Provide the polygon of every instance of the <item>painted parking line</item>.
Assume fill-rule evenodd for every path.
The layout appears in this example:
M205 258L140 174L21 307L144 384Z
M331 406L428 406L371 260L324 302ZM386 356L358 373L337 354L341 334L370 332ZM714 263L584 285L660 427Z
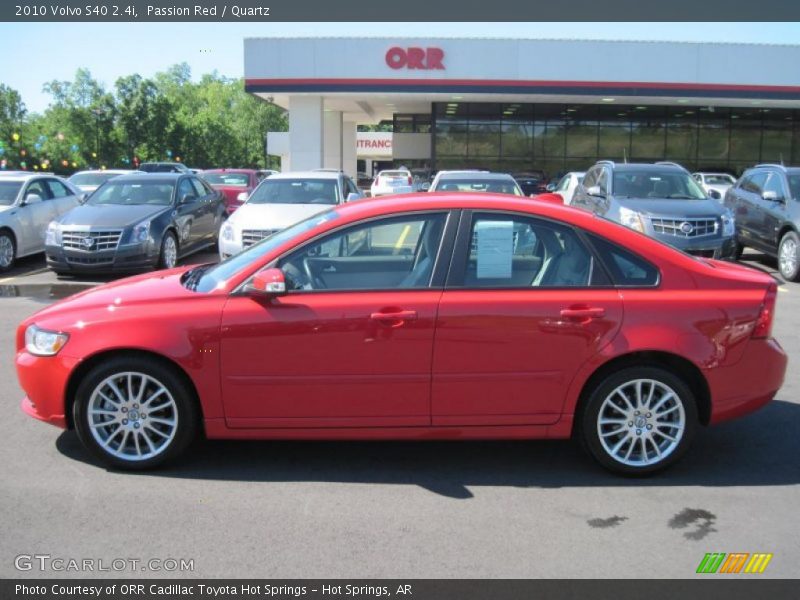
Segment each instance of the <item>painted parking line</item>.
M0 278L0 284L8 283L17 279L21 278L40 274L48 272L50 270L46 267L41 269L23 273L16 275L3 278Z
M780 286L777 288L779 292L789 293L790 291L790 290L782 286Z

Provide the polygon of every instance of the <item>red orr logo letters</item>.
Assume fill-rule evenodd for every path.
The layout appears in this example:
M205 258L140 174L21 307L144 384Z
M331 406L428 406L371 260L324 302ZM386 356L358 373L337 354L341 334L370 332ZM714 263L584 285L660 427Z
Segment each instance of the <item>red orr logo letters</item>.
M385 58L387 65L391 68L397 70L401 69L428 70L445 70L443 62L444 56L444 52L441 48L435 47L422 48L418 47L400 48L402 47L392 47L387 52Z

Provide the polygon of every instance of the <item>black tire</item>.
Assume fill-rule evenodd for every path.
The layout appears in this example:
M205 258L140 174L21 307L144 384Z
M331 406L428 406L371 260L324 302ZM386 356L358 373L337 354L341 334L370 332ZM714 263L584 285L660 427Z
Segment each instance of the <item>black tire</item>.
M153 468L174 459L181 454L196 436L200 415L194 394L181 376L174 368L151 357L126 355L112 358L96 366L82 379L77 389L72 411L75 428L79 438L85 447L102 462L112 467L125 470L141 470ZM129 408L125 413L119 412L108 422L113 424L103 431L97 425L93 428L89 418L89 408L94 394L109 378L122 373L136 373L145 375L155 381L143 393L148 393L159 388L155 384L161 384L169 393L163 393L149 405L121 402ZM136 405L136 425L131 418L122 429L122 435L116 435L114 420L132 414ZM176 426L170 431L154 421L145 424L146 419L162 419L176 417ZM146 433L159 452L147 457L147 444L142 436ZM152 425L170 433L172 437L160 447L162 436L170 438L165 434L155 435ZM174 403L167 413L155 406L160 402L167 402L171 399ZM108 449L96 438L93 431L99 431L98 435L107 435ZM140 458L133 454L143 448L145 453ZM119 383L125 380L122 376L115 385L126 393ZM146 414L147 406L153 406L153 414ZM113 446L125 440L125 444L121 449ZM135 380L133 389L137 390Z
M788 231L783 236L780 241L778 249L778 269L783 279L787 281L794 282L800 281L800 236L794 231ZM794 256L792 261L783 256L785 252L787 255L792 254L792 247Z
M660 367L650 366L637 366L624 368L611 374L598 384L591 392L578 420L580 438L584 446L597 462L610 471L627 476L644 476L653 474L669 467L681 458L688 448L695 434L698 420L696 401L690 388L685 381L672 372ZM667 409L680 405L683 413L683 428L680 436L676 435L676 430L669 422L657 419L646 407L636 413L634 403L626 404L620 396L612 394L623 386L634 386L637 380L656 382L654 388L660 395L649 404L650 408L657 407L659 400L668 394L667 389L674 392L674 401L670 398L664 403ZM604 410L604 419L617 414L622 423L599 425L600 412L607 400L612 398L626 411L609 412L608 406ZM630 447L636 448L629 460L638 464L627 464L622 457L615 458L610 452L627 437L629 441L620 447L619 452L623 453ZM666 446L660 449L666 454L663 458L656 454L656 445L671 444L668 450ZM671 442L659 431L667 431L675 437L677 443ZM681 411L676 408L670 411L671 419L679 418ZM623 387L622 391L629 399L630 387ZM645 395L651 388L645 383L643 387ZM605 428L602 439L600 428ZM647 449L642 453L642 447Z
M744 246L737 240L736 239L734 249L734 253L733 257L735 261L740 261L744 251Z
M10 245L11 254L9 263L5 265L0 263L0 272L5 272L11 269L15 265L16 259L16 244L14 236L9 230L0 231L0 248L4 248Z
M177 237L172 231L168 231L163 235L158 261L157 268L162 269L172 268L177 265L177 263L179 252L179 247ZM175 264L171 265L168 264L168 257L166 256L167 250L168 240L170 240L174 243L175 253Z

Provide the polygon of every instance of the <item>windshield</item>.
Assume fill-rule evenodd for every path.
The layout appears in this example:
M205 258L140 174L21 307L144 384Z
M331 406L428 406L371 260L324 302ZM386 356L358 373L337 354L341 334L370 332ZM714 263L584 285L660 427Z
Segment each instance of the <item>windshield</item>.
M209 267L201 267L188 271L184 276L183 285L199 292L209 292L216 288L242 269L270 252L287 241L326 222L336 219L339 215L334 208L319 214L315 215L266 238L256 244L216 265Z
M0 206L9 206L14 204L23 182L5 181L0 181Z
M511 194L519 196L523 195L519 187L515 181L511 180L481 180L459 179L446 179L439 182L436 191L482 192Z
M116 183L112 181L100 188L90 196L87 204L92 205L156 205L169 206L172 202L173 182L136 182Z
M787 177L789 182L791 198L800 199L800 173L796 174L791 174Z
M120 175L117 173L78 173L69 178L68 181L79 186L98 186L110 179L111 179Z
M338 188L336 179L278 179L270 178L263 181L247 201L247 205L254 204L312 204L335 205L338 201Z
M703 191L688 173L655 169L649 170L642 170L629 171L619 170L614 172L613 181L613 196L641 199L706 199L707 195Z
M235 173L205 173L201 176L210 184L215 185L242 187L247 187L249 184L249 178L247 174Z
M705 175L705 183L709 185L731 185L735 183L735 180L732 176L723 174L716 174L712 175Z

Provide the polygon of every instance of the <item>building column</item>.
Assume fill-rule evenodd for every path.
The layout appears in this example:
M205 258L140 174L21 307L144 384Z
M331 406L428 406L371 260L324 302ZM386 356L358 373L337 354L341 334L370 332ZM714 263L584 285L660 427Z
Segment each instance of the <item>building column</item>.
M357 177L357 167L356 138L357 124L353 121L344 121L342 129L342 168L344 172L355 180Z
M323 116L323 101L321 96L289 96L289 146L291 170L309 170L323 167L323 141L324 137Z
M323 117L323 168L342 170L342 113L338 111L325 111Z

